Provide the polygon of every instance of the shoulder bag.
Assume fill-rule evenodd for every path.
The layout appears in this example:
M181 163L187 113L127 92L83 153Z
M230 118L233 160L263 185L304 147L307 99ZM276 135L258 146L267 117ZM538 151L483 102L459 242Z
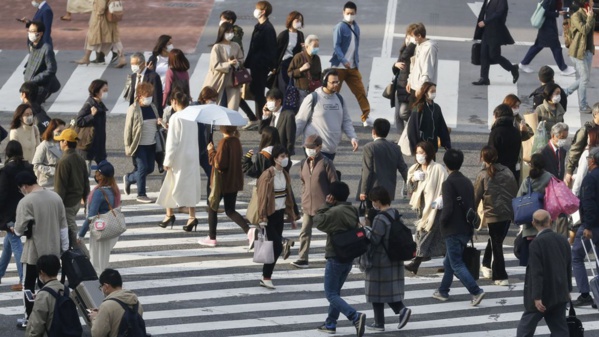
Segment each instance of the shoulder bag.
M457 198L456 199L460 207L464 213L467 223L471 225L474 229L478 229L480 225L481 221L477 211L471 207L467 208L466 207L463 202L462 196L458 194ZM455 184L454 187L455 189Z
M219 207L221 197L222 183L222 174L220 170L213 165L211 181L211 192L208 198L208 202L209 206L212 210L217 211Z
M543 1L544 0L542 0L538 2L537 6L530 19L531 24L534 28L539 29L543 24L545 20L545 10L543 6L542 7Z
M538 192L532 192L531 178L529 177L527 180L528 189L527 194L513 199L512 203L514 214L514 222L516 225L525 224L531 224L532 222L533 213L538 210L543 208L543 194Z
M258 197L257 188L255 185L252 189L252 193L250 201L248 205L246 213L246 217L249 222L250 223L254 225L258 225L260 221L258 207L259 207L258 202Z
M125 217L119 209L113 209L109 201L105 192L100 188L98 188L103 195L109 207L109 212L95 216L92 221L91 230L91 235L95 240L100 241L108 240L119 236L126 231L126 224Z
M294 79L290 77L288 85L286 89L283 104L283 110L292 110L294 111L298 109L300 105L299 98L300 100L300 94L298 88L294 84Z
M158 153L164 153L166 149L165 136L164 131L166 130L160 126L157 126L157 129L155 135L155 139L156 145L155 152ZM157 111L156 107L152 102L151 106L157 120L160 118Z
M337 260L343 263L347 263L352 261L356 258L367 252L370 242L367 237L365 229L361 226L357 225L355 228L331 234L331 240L330 240L335 252ZM359 220L359 215L356 211L356 214Z
M315 91L318 88L322 86L322 84L320 80L319 79L313 80L312 76L311 75L310 70L309 68L306 72L306 76L308 80L309 84L308 85L308 90L310 93ZM302 55L306 63L310 63L306 56L302 52Z

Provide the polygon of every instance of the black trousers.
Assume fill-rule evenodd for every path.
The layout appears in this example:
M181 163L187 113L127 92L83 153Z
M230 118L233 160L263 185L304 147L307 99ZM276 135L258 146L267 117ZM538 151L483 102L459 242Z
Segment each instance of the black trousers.
M268 216L268 220L266 230L268 240L273 242L273 246L275 261L271 264L263 264L263 278L271 278L275 266L278 259L281 254L283 249L282 240L282 235L284 227L284 209L281 209L274 212L272 215Z
M481 65L480 76L482 79L489 80L489 73L490 65L498 63L501 67L507 71L511 71L514 66L510 61L501 55L501 45L489 45L484 38L481 41Z
M544 314L536 310L532 312L530 311L524 311L517 329L517 337L530 337L534 336L537 325L540 320L544 318L547 325L551 333L551 336L569 336L569 332L565 314L567 305L566 303L562 303L546 310Z
M235 210L236 199L237 197L237 193L230 193L226 194L222 194L220 198L224 198L224 206L226 215L244 230L246 234L250 228L244 218ZM217 211L213 210L208 206L209 236L211 240L216 240L217 216Z
M37 265L23 264L24 276L24 289L29 290L33 293L35 293L36 281L38 280L38 276ZM23 296L25 305L27 320L31 313L33 308L34 302L29 302L23 293Z
M384 303L372 303L374 314L374 320L375 324L380 325L384 325L385 323L384 310ZM402 301L397 302L387 303L392 310L393 310L395 314L399 314L400 310L404 308L405 308L405 306Z
M258 120L262 120L262 114L263 108L266 103L265 93L265 89L267 85L267 76L270 70L266 67L250 67L252 78L250 85L250 90L254 97L255 105L255 114Z
M505 267L505 262L503 252L503 242L508 232L510 224L510 220L501 222L488 224L490 238L487 244L482 262L483 266L492 269L492 280L503 280L508 279Z

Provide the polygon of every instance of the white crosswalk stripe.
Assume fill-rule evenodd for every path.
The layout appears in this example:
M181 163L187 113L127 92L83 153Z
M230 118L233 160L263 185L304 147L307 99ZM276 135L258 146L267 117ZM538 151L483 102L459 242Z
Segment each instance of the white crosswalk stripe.
M245 336L322 336L315 328L325 319L328 303L323 293L324 257L325 235L315 229L311 249L311 269L295 269L290 264L297 253L297 244L293 249L289 260L279 260L273 274L276 290L267 290L258 286L262 266L252 262L251 253L246 250L246 235L223 215L219 224L218 247L207 248L197 245L198 233L182 233L182 220L172 229L161 229L155 225L164 216L158 205L135 204L127 200L122 208L128 219L129 229L119 240L111 256L110 266L118 269L124 278L124 286L137 293L144 308L144 316L149 333L158 336L174 336L179 334ZM401 331L411 336L513 336L522 312L522 293L525 268L518 266L510 246L504 246L508 274L512 284L508 287L489 285L490 281L480 280L479 283L488 295L478 308L470 307L470 295L455 278L449 302L440 303L430 297L440 281L439 274L428 276L406 276L405 304L413 310L412 319ZM0 315L18 318L22 313L21 293L7 291L7 285L17 282L15 266L12 262L0 288ZM351 305L371 319L373 314L370 304L365 302L362 273L354 267L343 289L343 297ZM347 336L356 334L354 329L345 319L340 319L336 335ZM396 332L397 318L390 309L386 309L386 331ZM205 232L207 215L201 206L196 216L200 219L200 232ZM422 263L421 268L439 268L442 264L441 258ZM596 314L596 310L587 307L576 310L581 318ZM587 333L599 333L599 323L584 323ZM283 235L297 240L299 230L286 229ZM539 326L538 333L548 334L547 327ZM241 214L248 204L238 201ZM486 242L477 242L476 247L483 250ZM437 318L440 313L452 313L449 317ZM79 214L80 225L84 214Z

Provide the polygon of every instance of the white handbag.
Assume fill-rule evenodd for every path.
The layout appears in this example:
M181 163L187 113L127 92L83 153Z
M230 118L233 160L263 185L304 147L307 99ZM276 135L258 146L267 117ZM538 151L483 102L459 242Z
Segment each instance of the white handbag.
M260 233L259 233L258 238L254 243L254 249L253 262L256 263L267 264L271 264L275 262L274 253L273 241L268 241L265 229L260 229Z
M126 231L126 223L125 218L120 209L113 209L109 201L105 192L101 188L99 189L103 194L105 199L109 207L109 212L95 216L91 222L91 237L98 241L108 240L119 236Z
M409 139L408 136L408 126L410 122L409 118L403 130L399 140L398 144L400 147L401 151L404 156L412 156Z

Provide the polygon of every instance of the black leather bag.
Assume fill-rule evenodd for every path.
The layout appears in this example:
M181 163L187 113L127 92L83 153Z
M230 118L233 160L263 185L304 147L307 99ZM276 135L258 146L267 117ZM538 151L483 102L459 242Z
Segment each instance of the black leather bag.
M476 42L472 45L471 54L471 62L473 65L480 66L481 64L481 44L480 42Z
M474 279L475 280L479 280L480 268L480 257L481 253L476 247L475 249L474 244L472 238L471 241L472 246L467 245L464 249L463 254L463 259L464 263Z
M61 281L64 285L64 278L68 279L68 284L69 288L74 289L83 281L97 280L98 278L97 274L91 262L85 253L79 249L73 249L65 252L61 255L62 269L62 279Z
M566 318L570 337L583 337L584 335L584 328L581 321L576 316L576 314L572 301L570 301L570 307L569 312L567 318Z
M365 229L361 227L356 227L358 228L336 233L331 236L331 242L335 251L336 257L340 262L345 263L349 262L365 253L368 249L369 244L369 240L366 235Z

